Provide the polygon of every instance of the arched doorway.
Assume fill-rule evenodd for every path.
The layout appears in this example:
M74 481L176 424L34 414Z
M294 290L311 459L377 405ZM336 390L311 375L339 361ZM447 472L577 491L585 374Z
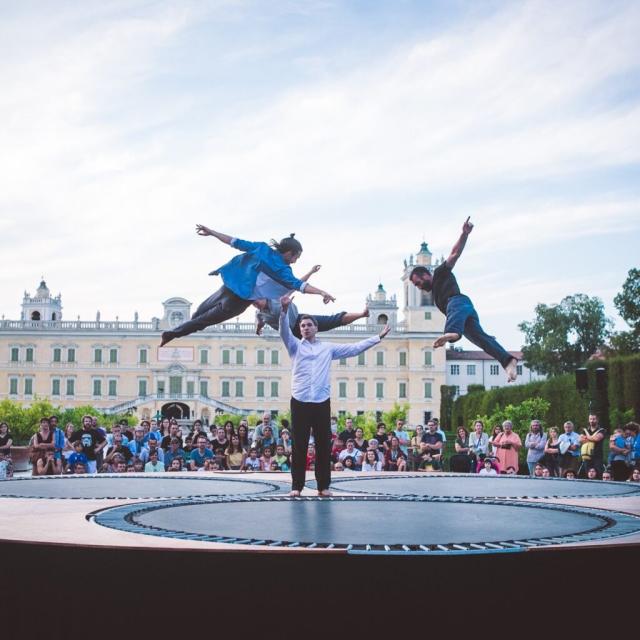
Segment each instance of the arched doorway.
M177 402L171 402L163 405L161 409L162 417L173 418L178 420L190 418L190 410L189 406L183 403Z
M40 321L41 317L40 312L38 311L33 311L31 315L31 320L34 321Z

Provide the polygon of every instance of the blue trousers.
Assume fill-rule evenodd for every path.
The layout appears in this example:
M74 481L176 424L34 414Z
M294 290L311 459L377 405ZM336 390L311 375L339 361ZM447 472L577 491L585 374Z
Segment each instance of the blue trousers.
M495 337L487 334L481 327L478 315L471 300L465 295L457 295L450 298L447 307L445 333L456 333L467 338L472 343L497 360L504 368L514 358L497 341Z

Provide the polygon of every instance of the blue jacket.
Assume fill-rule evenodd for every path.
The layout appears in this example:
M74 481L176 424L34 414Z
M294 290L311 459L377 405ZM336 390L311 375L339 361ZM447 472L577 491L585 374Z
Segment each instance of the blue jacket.
M259 272L263 272L274 280L288 289L304 291L306 283L295 277L289 264L285 262L281 254L263 242L252 242L234 238L230 245L242 252L227 263L213 272L212 275L221 275L225 286L241 298L247 300L251 300Z

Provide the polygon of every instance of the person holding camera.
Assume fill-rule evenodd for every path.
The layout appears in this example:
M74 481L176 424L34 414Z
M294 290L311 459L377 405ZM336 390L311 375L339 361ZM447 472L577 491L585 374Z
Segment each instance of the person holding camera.
M513 425L511 421L505 420L502 424L503 429L502 433L498 434L494 440L493 444L501 469L505 469L512 465L515 469L519 469L518 452L522 446L522 442L518 434L513 431Z

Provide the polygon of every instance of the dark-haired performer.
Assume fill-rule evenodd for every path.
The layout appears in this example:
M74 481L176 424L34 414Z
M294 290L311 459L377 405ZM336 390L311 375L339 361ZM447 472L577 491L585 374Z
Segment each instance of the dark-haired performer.
M176 338L181 337L225 321L243 312L256 299L268 298L268 289L274 281L289 290L298 290L304 293L321 295L325 304L335 300L330 294L309 284L294 276L291 267L298 259L302 252L302 244L292 235L279 242L272 241L271 246L266 243L241 240L213 230L203 225L198 224L195 231L202 236L212 236L242 252L227 263L214 271L209 275L221 275L224 284L220 289L199 305L191 319L169 331L163 332L160 347Z
M464 248L468 237L474 227L468 217L463 226L461 235L446 260L434 270L433 274L424 266L415 266L410 275L411 282L418 288L428 292L432 291L434 303L446 316L445 333L434 341L434 348L442 346L447 342L457 342L463 335L471 342L479 347L489 355L498 360L506 372L508 381L515 381L517 374L517 360L500 345L493 336L486 334L480 324L478 315L471 300L461 293L455 277L452 271Z
M298 497L304 487L307 452L311 428L314 434L316 453L315 474L319 496L330 496L330 454L331 444L330 369L332 360L354 356L378 344L391 329L387 324L378 335L353 344L338 344L316 340L318 328L314 316L300 315L299 326L302 338L298 339L292 333L286 316L291 298L285 295L280 301L282 307L279 324L281 337L292 360L292 383L291 420L293 432L292 471L292 489L289 496Z

